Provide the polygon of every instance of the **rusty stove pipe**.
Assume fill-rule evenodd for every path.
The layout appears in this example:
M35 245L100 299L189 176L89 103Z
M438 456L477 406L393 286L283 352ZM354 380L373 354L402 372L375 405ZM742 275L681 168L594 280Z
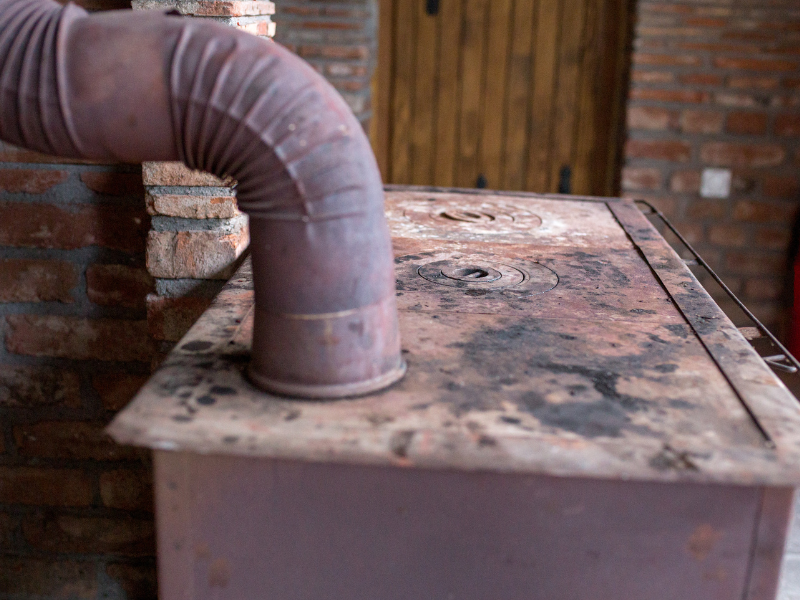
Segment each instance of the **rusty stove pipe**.
M327 398L355 395L378 390L401 377L405 368L400 355L391 246L384 214L382 185L375 160L359 123L336 91L308 65L282 47L225 26L153 12L117 11L90 16L76 5L61 6L50 0L0 0L0 139L52 155L126 162L182 160L189 167L236 179L239 207L249 215L256 305L250 378L263 389L291 396Z

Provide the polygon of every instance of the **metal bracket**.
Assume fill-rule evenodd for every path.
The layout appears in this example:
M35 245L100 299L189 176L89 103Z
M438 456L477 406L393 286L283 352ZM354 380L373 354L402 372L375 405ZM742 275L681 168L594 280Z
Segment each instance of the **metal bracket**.
M643 200L634 200L646 216L654 215L678 238L681 243L691 254L693 258L684 260L684 263L690 266L700 266L708 273L752 323L756 327L743 327L739 328L744 337L757 349L752 341L763 337L767 338L773 347L777 349L779 353L761 357L773 370L796 375L800 374L800 363L776 337L758 319L730 289L697 252L686 239L672 224L664 214L647 201ZM642 210L642 205L648 210Z

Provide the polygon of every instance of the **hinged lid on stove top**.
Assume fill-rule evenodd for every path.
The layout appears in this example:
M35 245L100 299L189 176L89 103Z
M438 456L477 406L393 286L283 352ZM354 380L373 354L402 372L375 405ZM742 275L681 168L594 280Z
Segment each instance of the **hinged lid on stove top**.
M398 306L408 375L392 388L371 396L328 402L299 401L267 395L251 386L242 375L249 355L253 297L248 266L243 267L109 430L118 441L159 449L318 461L663 481L684 480L749 484L800 485L800 409L797 402L752 349L669 246L632 203L620 200L401 188L387 193L387 212L395 243Z

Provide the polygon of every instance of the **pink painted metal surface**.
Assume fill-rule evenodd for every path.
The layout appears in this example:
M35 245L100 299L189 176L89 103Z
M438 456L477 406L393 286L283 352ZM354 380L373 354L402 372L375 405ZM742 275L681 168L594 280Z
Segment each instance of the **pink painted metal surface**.
M167 452L155 453L160 582L162 600L202 600L216 598L279 598L283 600L416 600L422 598L470 600L586 600L609 599L662 600L762 600L774 598L780 554L760 552L784 540L760 533L762 529L785 532L792 490L734 486L629 482L478 472L396 469Z
M118 161L181 160L189 166L236 180L238 205L249 217L256 300L255 341L250 372L258 386L285 394L313 397L336 397L376 390L400 378L405 370L399 350L389 236L383 211L383 191L376 163L363 130L339 94L305 62L278 45L222 25L153 12L112 11L92 16L72 4L65 7L49 0L0 0L0 139L53 155Z
M243 267L110 430L118 441L155 448L162 598L267 597L287 599L419 598L504 599L770 600L774 597L794 487L800 483L800 410L797 403L639 211L628 201L400 188L388 193L387 206L396 259L397 297L408 376L381 393L330 402L295 402L259 392L244 379L255 313L249 264Z

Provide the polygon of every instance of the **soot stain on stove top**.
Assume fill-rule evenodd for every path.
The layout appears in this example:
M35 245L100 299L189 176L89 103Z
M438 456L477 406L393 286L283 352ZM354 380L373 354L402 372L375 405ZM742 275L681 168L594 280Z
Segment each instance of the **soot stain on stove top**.
M628 288L631 284L631 279L620 269L612 262L603 258L596 254L588 253L581 251L576 251L565 254L563 258L572 259L576 262L570 264L581 276L589 275L592 281L601 281L605 283L611 283L614 287L621 288Z
M672 344L652 333L651 341L638 346L640 354L607 355L593 354L581 349L592 342L575 335L543 329L535 320L523 320L503 328L483 327L467 341L450 345L462 352L462 363L478 377L480 384L448 381L440 387L452 411L459 416L473 410L498 410L497 395L486 392L500 392L517 405L518 410L534 416L543 425L576 433L588 438L605 437L621 437L627 432L660 439L662 434L646 425L635 423L631 416L644 411L653 411L653 421L658 421L658 402L620 391L619 386L622 378L663 383L663 379L679 368L671 360ZM541 391L542 387L558 386L575 401L550 402ZM520 379L532 383L539 381L543 384L532 390L518 391L505 387L509 381L516 382ZM510 363L499 357L523 357ZM693 406L685 402L683 407L690 410ZM578 357L586 362L574 364ZM588 400L581 400L587 395L593 396Z

